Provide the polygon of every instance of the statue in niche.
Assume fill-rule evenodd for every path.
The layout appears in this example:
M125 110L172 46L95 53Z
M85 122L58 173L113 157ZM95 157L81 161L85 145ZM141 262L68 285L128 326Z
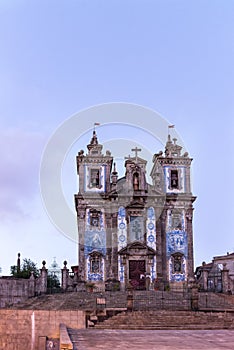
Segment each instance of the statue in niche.
M183 259L182 255L178 254L177 254L173 256L173 273L183 273L182 263Z
M134 173L133 178L133 186L134 190L139 190L139 174L138 173Z

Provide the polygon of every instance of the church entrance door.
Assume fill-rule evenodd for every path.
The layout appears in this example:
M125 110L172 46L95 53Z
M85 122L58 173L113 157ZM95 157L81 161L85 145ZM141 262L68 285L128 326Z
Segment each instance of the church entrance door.
M145 266L145 260L129 260L129 279L131 284L134 289L145 289L145 271L146 273Z

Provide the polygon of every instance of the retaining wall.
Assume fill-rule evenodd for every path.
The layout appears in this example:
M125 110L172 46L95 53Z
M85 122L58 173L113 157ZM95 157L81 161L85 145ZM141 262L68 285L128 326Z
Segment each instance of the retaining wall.
M55 338L59 338L59 329L60 323L64 323L68 327L72 327L80 329L85 328L85 313L79 310L69 311L61 310L57 311L53 310L52 311L36 310L20 310L0 309L0 350L23 350L27 349L32 350L42 350L39 345L41 337Z

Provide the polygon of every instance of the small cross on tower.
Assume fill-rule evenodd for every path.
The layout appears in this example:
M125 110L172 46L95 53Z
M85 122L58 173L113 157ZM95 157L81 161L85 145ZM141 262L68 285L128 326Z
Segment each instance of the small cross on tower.
M137 158L138 154L136 154L142 150L136 147L133 149L130 150L134 152L135 152L135 156L136 162L137 164Z

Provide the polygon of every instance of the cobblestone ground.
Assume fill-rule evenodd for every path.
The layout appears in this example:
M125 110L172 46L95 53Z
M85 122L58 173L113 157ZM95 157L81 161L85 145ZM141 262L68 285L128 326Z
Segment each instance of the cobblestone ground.
M100 349L105 350L115 350L119 349L124 350L171 350L189 350L194 349L203 350L220 350L225 349L234 350L234 330L200 330L196 331L182 330L167 330L169 331L151 330L101 330L88 329L86 330L79 330L76 339L76 348L79 350L96 350Z

